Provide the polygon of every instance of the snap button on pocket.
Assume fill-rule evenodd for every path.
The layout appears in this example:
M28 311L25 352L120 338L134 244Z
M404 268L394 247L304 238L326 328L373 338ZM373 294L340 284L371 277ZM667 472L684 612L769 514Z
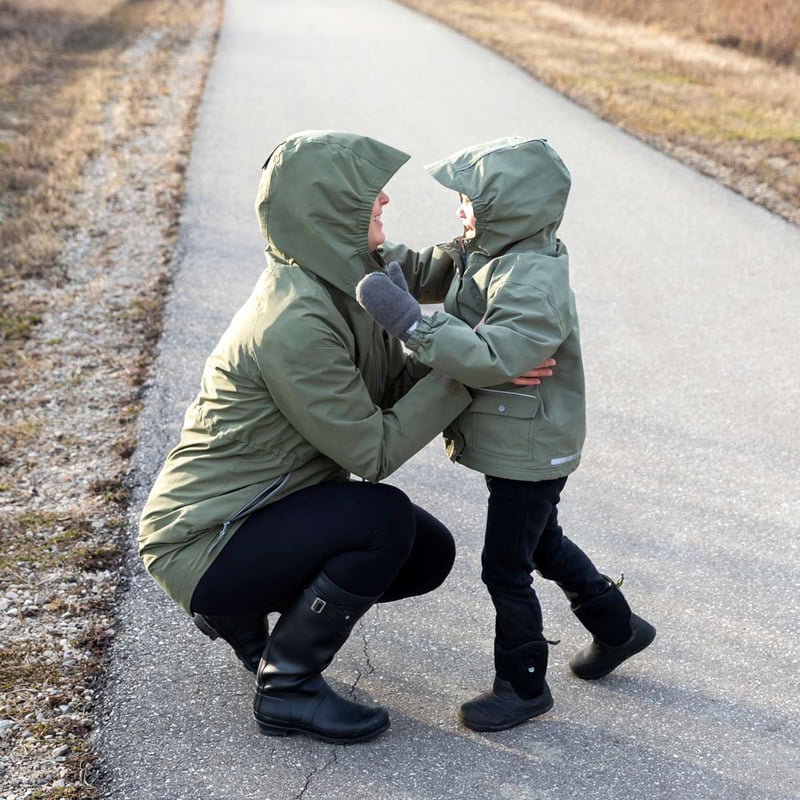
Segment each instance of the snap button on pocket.
M506 410L506 405L504 404L499 404L497 408L497 409L500 413L504 413Z

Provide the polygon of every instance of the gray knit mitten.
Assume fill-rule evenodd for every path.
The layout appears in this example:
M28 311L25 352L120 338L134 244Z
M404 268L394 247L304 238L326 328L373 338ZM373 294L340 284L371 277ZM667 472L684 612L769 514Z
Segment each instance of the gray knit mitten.
M407 340L421 318L421 310L419 304L408 292L400 265L396 262L391 262L387 268L387 273L373 271L360 280L356 288L356 297L359 303L387 332L403 341Z

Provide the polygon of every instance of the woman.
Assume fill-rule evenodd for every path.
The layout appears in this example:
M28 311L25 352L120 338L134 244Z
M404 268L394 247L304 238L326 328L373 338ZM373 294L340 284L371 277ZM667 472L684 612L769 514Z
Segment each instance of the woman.
M472 401L465 387L406 358L399 341L387 336L355 300L355 287L364 274L384 267L377 249L384 241L381 213L389 199L382 188L410 156L375 140L353 134L325 131L296 134L277 147L264 166L256 207L266 246L267 266L249 299L235 316L206 363L199 394L187 411L179 445L169 454L142 513L139 538L140 556L156 582L212 635L225 638L256 677L255 719L263 732L276 735L302 733L328 742L367 741L389 727L385 709L356 703L335 694L320 676L370 605L425 593L439 586L452 568L455 550L449 530L394 487L377 484L430 441ZM442 297L453 264L431 262L420 277L422 299ZM266 613L282 612L272 634L267 636ZM370 482L348 481L350 472Z

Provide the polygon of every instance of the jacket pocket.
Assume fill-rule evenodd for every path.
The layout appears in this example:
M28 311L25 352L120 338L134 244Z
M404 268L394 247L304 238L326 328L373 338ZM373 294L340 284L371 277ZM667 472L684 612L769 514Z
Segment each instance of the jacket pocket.
M539 396L495 390L480 390L475 393L472 403L466 411L469 417L467 449L471 449L477 454L481 453L518 461L530 461L534 456L534 438L536 419L540 405Z

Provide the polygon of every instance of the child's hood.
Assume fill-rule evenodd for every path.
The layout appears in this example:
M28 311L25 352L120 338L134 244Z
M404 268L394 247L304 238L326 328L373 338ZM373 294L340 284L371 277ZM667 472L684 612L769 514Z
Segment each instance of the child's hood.
M369 137L338 131L305 131L289 137L276 148L265 163L256 201L256 211L268 254L286 263L299 265L353 296L357 282L375 265L369 254L368 232L373 204L376 196L394 174L409 158L408 154Z
M535 238L554 245L556 231L563 215L571 183L570 174L559 156L546 140L509 137L466 148L425 168L436 180L447 188L468 196L472 202L477 222L477 233L473 244L492 256L499 254L513 244L528 239Z

